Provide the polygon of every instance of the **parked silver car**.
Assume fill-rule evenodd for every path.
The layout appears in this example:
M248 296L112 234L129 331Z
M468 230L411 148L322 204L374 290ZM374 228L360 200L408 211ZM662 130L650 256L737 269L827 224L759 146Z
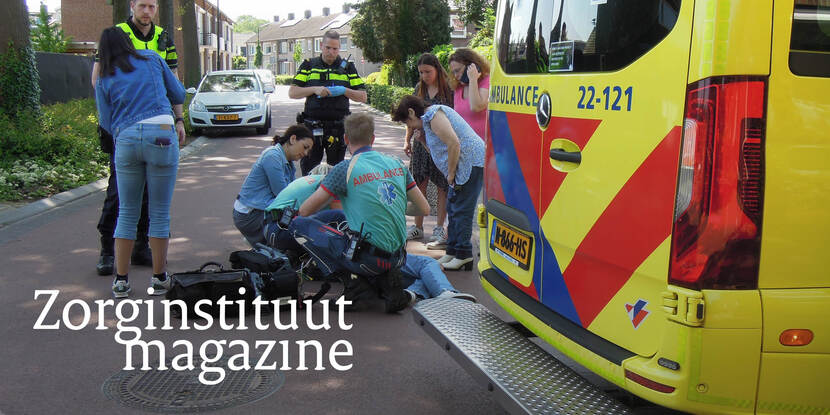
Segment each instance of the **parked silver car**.
M252 70L230 70L228 71L215 71L208 74L203 78L198 88L189 88L187 92L195 95L191 101L189 108L189 115L194 134L199 134L210 129L247 128L256 128L257 134L266 134L271 126L270 94L274 91L273 85L264 84Z

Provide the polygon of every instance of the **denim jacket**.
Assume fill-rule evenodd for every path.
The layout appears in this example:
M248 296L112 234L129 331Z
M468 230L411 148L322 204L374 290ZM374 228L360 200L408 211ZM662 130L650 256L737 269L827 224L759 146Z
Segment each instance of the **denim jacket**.
M119 132L141 120L160 115L172 114L172 105L183 104L185 96L184 88L165 63L156 52L149 50L138 50L139 54L148 59L143 61L130 55L129 60L135 69L131 72L127 73L116 67L115 74L99 77L95 89L100 126L115 137Z
M280 144L276 144L263 151L246 178L238 195L238 200L247 207L264 210L272 203L280 192L293 181L296 172L294 164L288 161Z

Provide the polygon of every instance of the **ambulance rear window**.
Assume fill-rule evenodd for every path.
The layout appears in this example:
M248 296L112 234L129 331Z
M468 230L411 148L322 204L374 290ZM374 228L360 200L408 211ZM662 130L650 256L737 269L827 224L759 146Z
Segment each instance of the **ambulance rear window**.
M789 62L790 69L795 75L822 77L830 77L830 0L795 0Z
M549 1L507 0L501 8L501 14L497 22L498 58L503 69L510 74L569 72L595 72L616 70L631 64L661 41L672 29L677 21L681 0L559 0Z

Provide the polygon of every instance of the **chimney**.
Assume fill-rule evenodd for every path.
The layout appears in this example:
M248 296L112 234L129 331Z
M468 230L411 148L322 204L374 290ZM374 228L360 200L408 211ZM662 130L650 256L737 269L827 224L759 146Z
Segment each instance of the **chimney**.
M280 19L281 18L277 15L275 15L274 17L273 15L273 20L274 22L278 22Z
M293 13L288 13L288 20L294 20L295 14Z
M322 10L322 15L325 16L329 16L330 14L330 8L326 7L325 6Z
M306 10L304 13L304 17L307 19L311 17L311 10Z
M350 8L349 4L343 4L343 13L349 13L350 9Z

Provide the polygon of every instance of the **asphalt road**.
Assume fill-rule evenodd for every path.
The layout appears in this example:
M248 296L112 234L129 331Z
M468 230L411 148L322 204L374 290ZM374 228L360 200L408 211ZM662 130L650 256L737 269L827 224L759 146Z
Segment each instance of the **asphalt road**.
M111 277L99 277L94 273L99 249L96 225L105 193L99 191L68 204L0 229L0 317L0 414L82 413L86 414L141 413L122 406L102 393L102 384L125 366L125 348L115 341L116 321L112 306L106 309L99 328L99 314L92 301L111 298ZM393 316L374 310L345 314L351 330L342 330L336 326L337 314L331 314L332 330L311 330L300 317L298 330L256 330L249 319L247 330L223 330L216 324L208 330L144 330L142 340L160 340L167 345L168 358L181 351L170 346L177 340L189 340L197 350L205 340L243 340L253 346L257 340L317 340L324 346L324 370L314 370L315 353L307 351L309 370L297 370L299 349L292 346L288 360L292 370L283 370L284 384L274 393L258 401L218 411L217 413L372 413L486 414L503 412L494 400L413 322L409 309ZM173 272L193 269L207 261L227 262L229 252L247 248L231 221L232 204L243 180L259 153L269 144L271 138L246 131L212 136L202 149L181 161L172 208L169 270ZM376 114L376 149L405 157L401 151L404 129ZM288 99L285 88L278 89L273 102L273 134L291 125L303 102ZM63 309L73 300L82 300L91 305L91 320L84 329L70 330L63 321ZM473 271L448 274L456 288L474 294L491 309L498 309L483 292ZM150 300L145 291L151 272L146 266L131 269L132 299ZM348 371L336 371L328 358L328 351L337 340L345 340L353 346L353 356L338 358L338 364L353 364ZM35 290L59 290L59 295L43 317L44 326L59 321L60 329L33 329L48 302L49 294L35 298ZM71 325L82 325L84 317L79 301L73 301L66 318ZM443 251L425 251L421 242L410 242L409 251L439 257ZM143 305L139 317L131 326L147 327L147 309ZM153 304L156 326L163 325L160 304ZM431 231L435 217L427 219L426 229ZM368 108L353 104L352 112ZM316 308L317 323L321 312Z

